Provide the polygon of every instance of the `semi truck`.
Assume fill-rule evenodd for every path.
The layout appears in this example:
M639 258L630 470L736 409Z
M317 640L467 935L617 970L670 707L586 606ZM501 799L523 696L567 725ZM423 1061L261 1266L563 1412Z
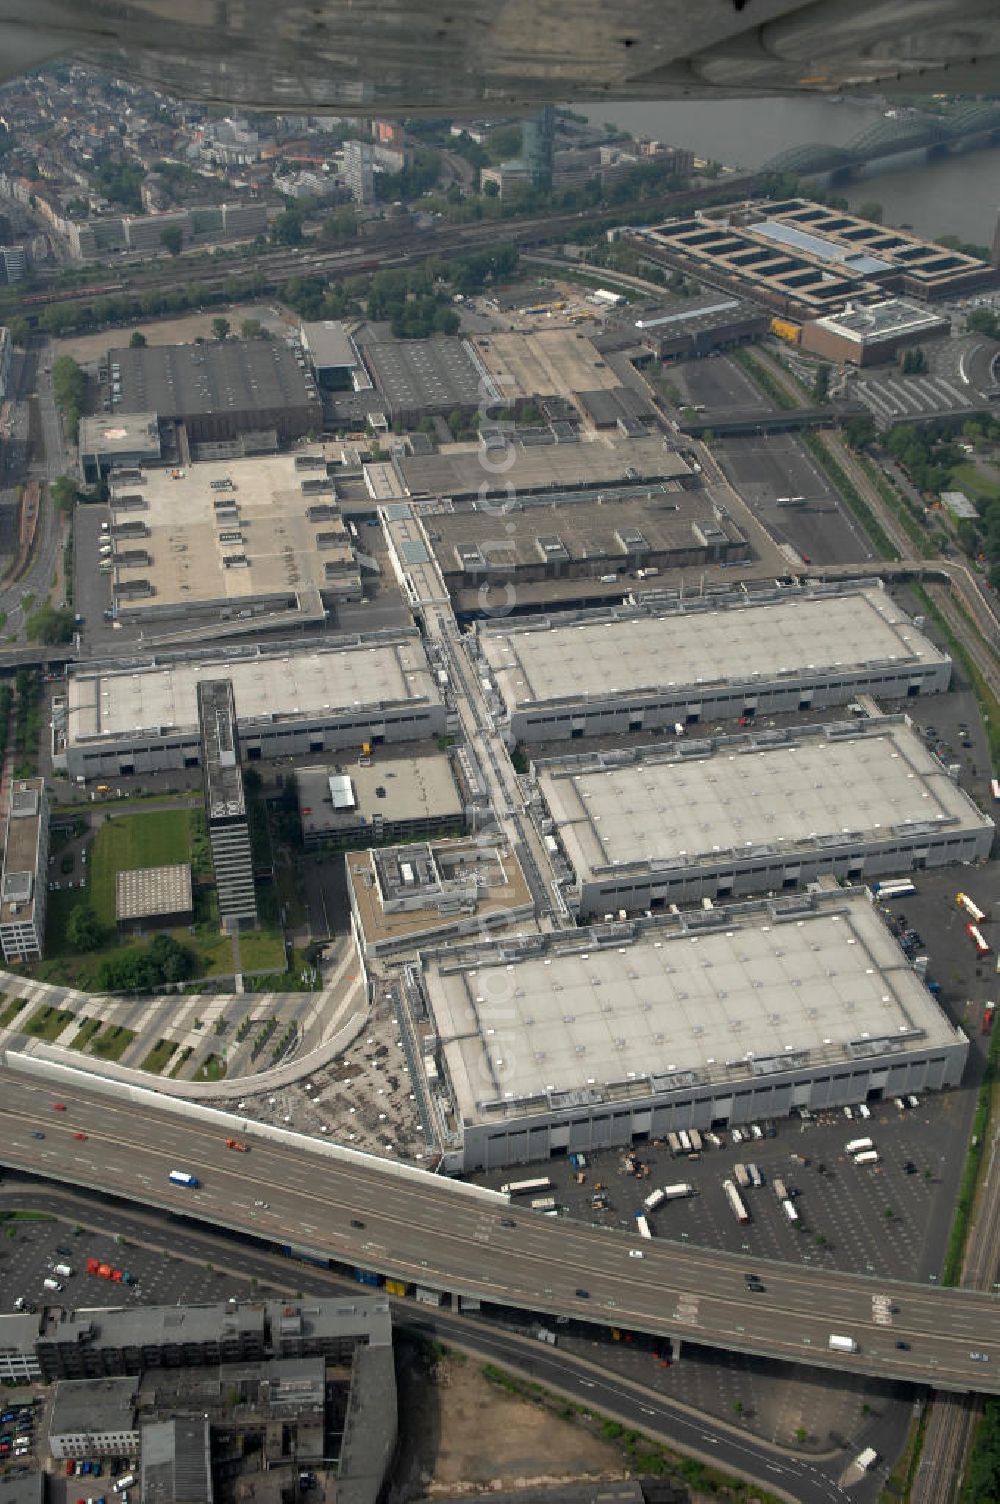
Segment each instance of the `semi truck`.
M249 1145L239 1139L232 1137L227 1137L225 1142L228 1149L244 1153L249 1152Z
M799 1221L799 1216L791 1200L786 1198L781 1203L783 1210L788 1221L793 1224Z
M689 1135L692 1151L700 1153L703 1147L701 1134L695 1129L690 1129Z
M969 895L964 892L959 892L956 896L956 902L968 912L972 920L977 924L981 923L986 917L986 913L975 903Z
M744 1224L749 1223L749 1214L736 1186L732 1180L726 1180L723 1184L724 1192L731 1208L739 1223Z
M750 1183L750 1176L746 1166L741 1163L735 1163L733 1170L734 1178L741 1189L745 1189L749 1187Z
M190 1173L175 1169L169 1172L168 1179L170 1183L188 1188L198 1188L200 1183L197 1177Z
M858 1343L852 1338L844 1335L830 1334L828 1341L828 1347L830 1350L849 1353L858 1353L860 1350Z
M681 1143L677 1132L668 1132L667 1137L667 1144L672 1154L676 1156L682 1153Z
M852 1140L845 1144L845 1153L849 1155L855 1155L874 1148L873 1140L869 1137L865 1137Z
M54 1267L54 1273L63 1278L68 1278L73 1276L74 1272L73 1267L65 1263L57 1263Z
M500 1187L501 1193L511 1196L526 1194L539 1194L551 1191L553 1187L551 1180L545 1177L516 1182L506 1183Z
M651 1213L657 1209L667 1198L665 1191L661 1189L656 1189L645 1199L643 1205L646 1212Z
M663 1188L663 1195L666 1200L680 1199L692 1196L695 1192L692 1184L685 1182L669 1184Z
M635 1218L637 1230L641 1238L647 1240L651 1240L653 1235L647 1218L641 1213L637 1213Z
M876 1164L879 1160L879 1154L873 1149L869 1149L857 1154L854 1159L854 1163L858 1165Z

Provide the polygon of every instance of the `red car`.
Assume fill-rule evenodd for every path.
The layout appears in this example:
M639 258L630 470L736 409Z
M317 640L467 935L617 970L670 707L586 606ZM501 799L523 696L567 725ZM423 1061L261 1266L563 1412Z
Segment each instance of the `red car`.
M64 1103L60 1102L53 1103L53 1110L62 1112L66 1111L66 1107Z
M74 1139L80 1141L84 1141L87 1139L88 1135L85 1133L78 1131L73 1134Z
M66 1461L65 1470L65 1474L68 1478L74 1476L75 1472L75 1462L73 1458Z

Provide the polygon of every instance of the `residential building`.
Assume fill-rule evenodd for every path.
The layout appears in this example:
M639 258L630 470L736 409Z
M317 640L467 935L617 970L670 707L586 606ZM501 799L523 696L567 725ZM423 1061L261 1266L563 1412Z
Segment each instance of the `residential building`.
M374 154L372 142L351 139L344 144L344 163L346 180L354 202L367 206L375 203L374 178Z
M137 1381L131 1377L65 1380L56 1384L49 1419L49 1451L59 1461L80 1457L136 1457L139 1449L139 1431L137 1421Z

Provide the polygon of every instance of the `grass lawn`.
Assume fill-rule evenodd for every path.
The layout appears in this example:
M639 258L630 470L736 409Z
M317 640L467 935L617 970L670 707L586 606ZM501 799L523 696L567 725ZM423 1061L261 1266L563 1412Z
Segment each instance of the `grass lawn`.
M49 1042L54 1042L76 1015L70 1011L44 1006L36 1011L23 1026L26 1033Z
M71 1048L79 1050L85 1050L90 1041L102 1030L102 1024L100 1020L86 1017L71 1042Z
M169 1073L171 1078L177 1078L180 1074L193 1052L193 1047L189 1045L183 1048L176 1062L171 1069Z
M177 1048L177 1043L160 1038L141 1063L141 1069L156 1074L161 1074L170 1061Z
M992 500L1000 497L1000 475L992 466L982 469L970 460L957 467L952 473L951 488L965 492L971 500Z
M192 836L190 812L183 809L152 812L109 818L99 827L92 847L87 894L89 901L102 924L109 927L115 925L115 881L117 872L136 868L190 862L192 857Z
M90 1049L91 1053L105 1060L118 1061L124 1052L136 1037L136 1032L121 1026L110 1025L93 1040Z
M239 946L241 967L245 973L261 972L275 970L283 973L286 965L283 935L278 931L260 931L240 933Z
M14 998L7 1002L0 1014L0 1027L5 1027L11 1024L17 1016L26 1006L26 999L18 998Z
M209 1082L220 1081L226 1077L226 1063L219 1055L209 1054L196 1072L192 1079L197 1082Z

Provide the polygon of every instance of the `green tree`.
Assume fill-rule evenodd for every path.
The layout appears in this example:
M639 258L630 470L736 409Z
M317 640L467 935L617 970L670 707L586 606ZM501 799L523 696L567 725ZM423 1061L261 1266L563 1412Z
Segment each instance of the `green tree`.
M813 386L813 400L818 404L823 404L828 400L830 376L830 366L822 362L816 369Z
M358 226L356 213L350 205L343 205L333 210L324 221L321 232L321 238L325 241L336 244L351 240L356 237Z
M851 417L847 421L844 428L845 439L850 447L859 452L868 448L875 441L875 427L873 419L868 415Z
M74 617L72 612L65 610L58 610L46 604L27 618L26 633L29 641L50 645L56 645L66 643L72 640L74 628Z
M183 245L183 234L181 226L174 222L163 227L160 234L160 242L172 257L180 256Z
M883 207L881 203L877 201L865 201L857 208L856 212L859 218L868 220L874 223L881 223L883 218Z
M76 484L69 475L59 477L50 484L50 495L55 506L62 512L70 512L79 494Z
M93 908L86 904L82 904L73 909L67 922L66 935L69 942L78 952L85 953L99 949L104 939L104 931Z
M226 339L230 332L231 325L226 317L216 316L212 321L211 327L214 338L221 343Z
M240 323L240 337L245 340L270 338L270 334L264 327L260 320L255 318L247 318Z
M966 318L966 329L973 332L981 333L990 337L996 337L998 326L997 315L989 308L982 307L974 309Z
M195 955L190 949L182 945L169 935L161 933L155 936L148 949L147 958L149 965L155 972L158 979L168 983L174 983L185 980L193 974L195 965Z
M302 243L303 237L302 221L303 217L301 209L296 207L283 210L272 223L270 232L273 243L280 245L297 245Z
M26 318L19 314L10 319L8 326L12 343L19 348L24 348L28 345L31 335L31 330Z
M133 330L130 336L129 345L130 348L144 348L147 344L146 336L140 330Z

